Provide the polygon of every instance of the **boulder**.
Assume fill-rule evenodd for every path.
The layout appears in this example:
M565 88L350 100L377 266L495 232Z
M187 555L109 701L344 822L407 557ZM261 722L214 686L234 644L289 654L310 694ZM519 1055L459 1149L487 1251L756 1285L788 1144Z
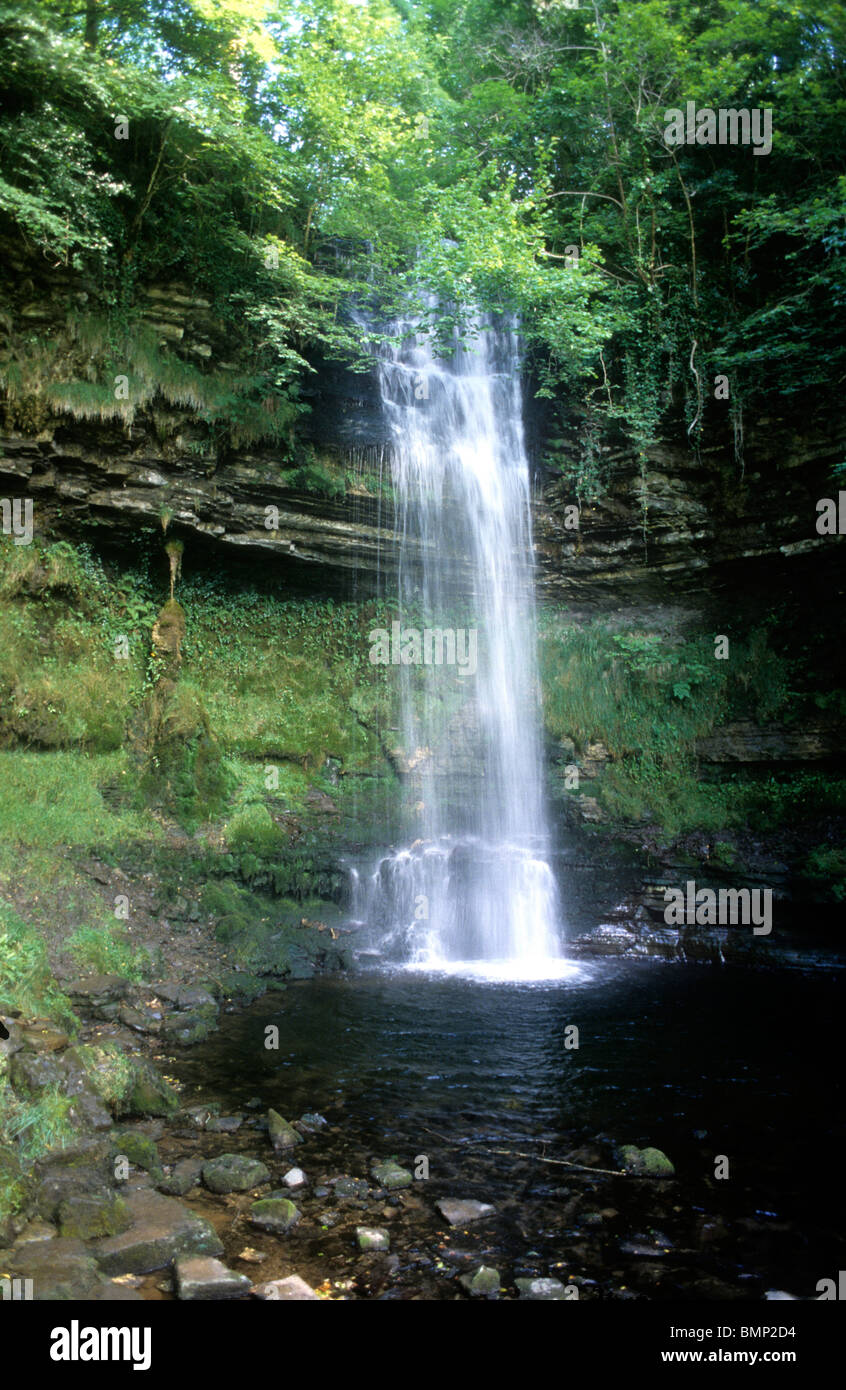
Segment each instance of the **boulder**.
M132 1224L125 1232L101 1240L92 1248L101 1268L106 1274L145 1273L166 1267L179 1256L191 1254L221 1255L223 1247L212 1226L176 1200L150 1189L138 1189L127 1194L126 1201Z
M60 1237L84 1240L114 1235L126 1230L130 1223L129 1209L123 1198L115 1192L101 1193L81 1193L67 1198L58 1206L57 1215Z
M292 1201L281 1197L271 1197L254 1202L249 1209L249 1219L253 1225L272 1234L280 1235L285 1234L298 1222L300 1213Z
M270 1172L262 1162L237 1154L223 1154L204 1163L202 1171L203 1184L211 1191L220 1194L249 1191L270 1181Z
M629 1145L620 1148L622 1165L631 1176L650 1178L672 1178L675 1174L674 1166L667 1156L659 1149L652 1147L640 1149L635 1146Z

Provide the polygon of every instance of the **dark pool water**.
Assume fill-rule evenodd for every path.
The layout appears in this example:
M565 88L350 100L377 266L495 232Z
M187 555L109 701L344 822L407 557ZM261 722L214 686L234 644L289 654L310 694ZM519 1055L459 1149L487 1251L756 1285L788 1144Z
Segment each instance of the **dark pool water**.
M813 1298L817 1280L836 1272L843 1260L839 981L836 975L615 962L586 966L579 979L545 986L487 984L404 973L369 973L299 982L228 1019L207 1043L173 1061L189 1099L218 1100L225 1113L239 1112L257 1099L291 1119L316 1108L330 1126L296 1150L294 1161L304 1168L312 1186L299 1198L303 1221L286 1243L281 1269L347 1283L348 1297L456 1297L457 1274L483 1261L500 1269L504 1289L522 1274L551 1274L580 1284L580 1297L759 1298L772 1287ZM409 1168L421 1154L429 1158L429 1179L416 1182L392 1208L384 1197L359 1208L313 1190L338 1174L367 1177L371 1160L392 1154ZM674 1182L637 1181L584 1169L616 1169L615 1144L657 1145L671 1157L678 1175ZM464 1232L451 1232L433 1205L442 1196L473 1197L495 1205L496 1218ZM353 1250L354 1225L388 1223L401 1267L388 1270ZM237 1135L237 1147L268 1157L268 1138L248 1125ZM728 1157L730 1178L715 1179L715 1156ZM268 1024L279 1028L279 1050L264 1047ZM566 1047L570 1024L579 1028L579 1049ZM549 1158L581 1163L579 1170L549 1162ZM218 1136L215 1152L234 1144Z

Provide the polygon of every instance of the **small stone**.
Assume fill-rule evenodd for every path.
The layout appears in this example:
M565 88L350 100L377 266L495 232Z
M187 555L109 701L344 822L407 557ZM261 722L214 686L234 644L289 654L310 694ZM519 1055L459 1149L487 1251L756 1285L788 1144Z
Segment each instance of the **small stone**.
M194 1128L205 1130L220 1108L218 1102L205 1105L201 1104L187 1107L183 1113Z
M332 1185L336 1196L345 1199L353 1199L364 1200L369 1196L370 1188L365 1179L358 1179L347 1175L343 1175L333 1181ZM316 1191L314 1195L318 1196L322 1194Z
M220 1194L249 1191L270 1181L270 1173L266 1166L259 1161L238 1154L224 1154L206 1162L203 1166L202 1173L203 1183L210 1191Z
M252 1291L254 1295L268 1301L320 1301L316 1292L299 1276L295 1274L285 1278L268 1282L254 1287Z
M380 1185L388 1190L396 1190L409 1186L413 1181L413 1175L407 1170L403 1168L392 1158L380 1163L374 1163L371 1168L372 1175Z
M251 1247L246 1247L238 1254L237 1259L249 1264L259 1264L265 1261L267 1257L265 1254Z
M131 1005L125 1002L118 1006L117 1018L120 1022L134 1031L145 1033L156 1033L160 1031L162 1024L161 1012L144 1005Z
M307 1179L305 1174L302 1169L295 1167L287 1171L283 1178L284 1184L291 1189L296 1189L306 1185Z
M385 1229L360 1226L356 1228L356 1237L359 1249L363 1252L388 1251L390 1247L390 1239L389 1234Z
M306 1112L300 1118L298 1122L299 1127L308 1132L314 1132L327 1126L327 1120L317 1112Z
M441 1213L452 1226L464 1226L493 1214L495 1209L491 1205L474 1200L468 1200L448 1198L439 1200L436 1204Z
M515 1283L523 1298L540 1301L567 1300L567 1294L564 1286L559 1280L552 1278L518 1278Z
M175 1262L176 1287L179 1299L184 1300L223 1299L242 1296L249 1292L252 1283L248 1277L229 1270L219 1259L208 1256L179 1257Z
M459 1276L460 1281L470 1294L475 1297L498 1297L500 1286L500 1275L496 1268L481 1266L472 1276L468 1274Z
M252 1224L273 1234L285 1234L299 1221L299 1212L293 1202L286 1198L267 1198L253 1203L249 1212L249 1218Z
M302 1143L302 1138L286 1120L272 1108L268 1112L268 1131L274 1151L278 1152Z

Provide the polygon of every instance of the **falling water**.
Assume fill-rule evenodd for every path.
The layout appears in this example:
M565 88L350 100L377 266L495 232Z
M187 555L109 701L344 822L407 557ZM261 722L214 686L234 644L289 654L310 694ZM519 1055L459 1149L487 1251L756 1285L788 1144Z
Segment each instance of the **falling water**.
M403 768L415 799L420 835L412 846L381 859L370 881L364 915L379 931L383 949L426 968L479 969L479 973L509 977L541 977L561 972L556 884L546 859L530 508L530 480L524 441L518 340L514 325L479 319L469 342L455 342L451 357L436 357L430 338L411 321L394 325L395 348L385 350L378 365L382 404L393 440L392 469L398 512L397 607L390 652L401 686ZM455 633L455 655L434 636L415 649L411 628L425 639L425 630Z

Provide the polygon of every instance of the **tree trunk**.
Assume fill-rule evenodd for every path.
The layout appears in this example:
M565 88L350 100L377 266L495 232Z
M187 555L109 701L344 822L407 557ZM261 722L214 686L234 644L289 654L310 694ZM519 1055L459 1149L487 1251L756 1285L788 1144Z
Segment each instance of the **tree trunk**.
M98 0L86 0L85 17L85 44L93 50L97 48L99 23L99 5Z

